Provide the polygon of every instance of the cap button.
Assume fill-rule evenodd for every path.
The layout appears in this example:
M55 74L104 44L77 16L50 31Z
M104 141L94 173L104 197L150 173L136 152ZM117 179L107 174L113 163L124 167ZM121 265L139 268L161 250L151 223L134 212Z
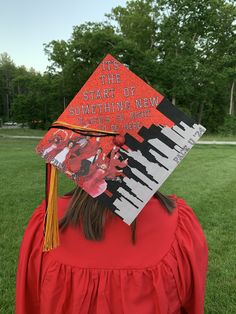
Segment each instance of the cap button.
M117 135L113 138L113 142L116 146L120 147L125 144L125 137L122 135Z

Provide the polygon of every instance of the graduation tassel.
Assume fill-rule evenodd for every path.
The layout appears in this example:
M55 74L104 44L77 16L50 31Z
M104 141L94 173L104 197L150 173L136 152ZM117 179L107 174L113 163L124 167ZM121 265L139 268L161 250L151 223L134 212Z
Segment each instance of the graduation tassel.
M48 251L55 248L59 245L59 228L58 223L57 202L57 188L58 184L57 179L58 179L57 174L57 169L53 166L47 162L46 167L46 212L44 228L44 236L43 251Z

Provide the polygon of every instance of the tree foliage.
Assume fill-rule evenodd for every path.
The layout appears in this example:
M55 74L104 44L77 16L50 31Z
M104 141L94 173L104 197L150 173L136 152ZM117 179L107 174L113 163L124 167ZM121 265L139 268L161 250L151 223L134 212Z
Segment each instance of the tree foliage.
M35 127L39 125L46 125L55 119L83 85L102 59L108 53L112 54L147 82L171 99L174 104L206 126L209 131L216 132L224 122L224 117L234 114L236 68L236 8L232 1L216 0L201 0L197 1L185 0L129 0L124 7L119 6L112 9L103 23L94 23L90 22L75 26L69 40L54 40L45 45L45 52L51 62L47 72L42 75L33 71L28 71L23 68L17 68L7 55L2 55L0 59L0 90L1 98L0 115L6 119L12 116L19 121L28 123ZM37 125L34 121L41 121Z

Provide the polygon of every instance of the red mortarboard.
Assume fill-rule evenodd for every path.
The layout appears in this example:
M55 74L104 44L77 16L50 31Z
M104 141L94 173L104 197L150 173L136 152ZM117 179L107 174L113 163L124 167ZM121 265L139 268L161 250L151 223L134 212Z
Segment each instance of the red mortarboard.
M103 202L127 224L131 224L148 201L172 172L205 131L204 127L195 123L163 96L147 84L110 55L107 55L37 146L36 151L45 159L49 170L47 175L50 182L50 188L47 193L48 206L44 249L48 250L56 246L58 242L58 231L51 233L52 229L57 230L56 207L56 195L55 191L56 181L56 169L60 170L73 180L90 195Z

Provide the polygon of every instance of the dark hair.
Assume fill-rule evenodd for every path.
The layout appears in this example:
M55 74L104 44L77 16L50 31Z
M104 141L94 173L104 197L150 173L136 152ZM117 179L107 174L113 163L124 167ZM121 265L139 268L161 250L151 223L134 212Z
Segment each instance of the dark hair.
M72 198L64 217L60 220L59 225L60 230L62 231L69 225L75 226L80 226L84 235L86 239L91 240L100 241L103 237L103 233L106 221L109 215L112 215L111 211L95 198L92 197L79 187L76 187L75 189L65 195L69 196L72 195ZM169 213L171 213L175 207L175 201L171 198L158 191L153 195L159 200ZM131 225L131 233L132 243L135 244L136 240L136 219Z
M75 143L73 140L69 140L67 144L68 147L70 143L72 143L74 147Z
M57 137L54 138L54 142L59 143L61 140L61 138L57 136Z

